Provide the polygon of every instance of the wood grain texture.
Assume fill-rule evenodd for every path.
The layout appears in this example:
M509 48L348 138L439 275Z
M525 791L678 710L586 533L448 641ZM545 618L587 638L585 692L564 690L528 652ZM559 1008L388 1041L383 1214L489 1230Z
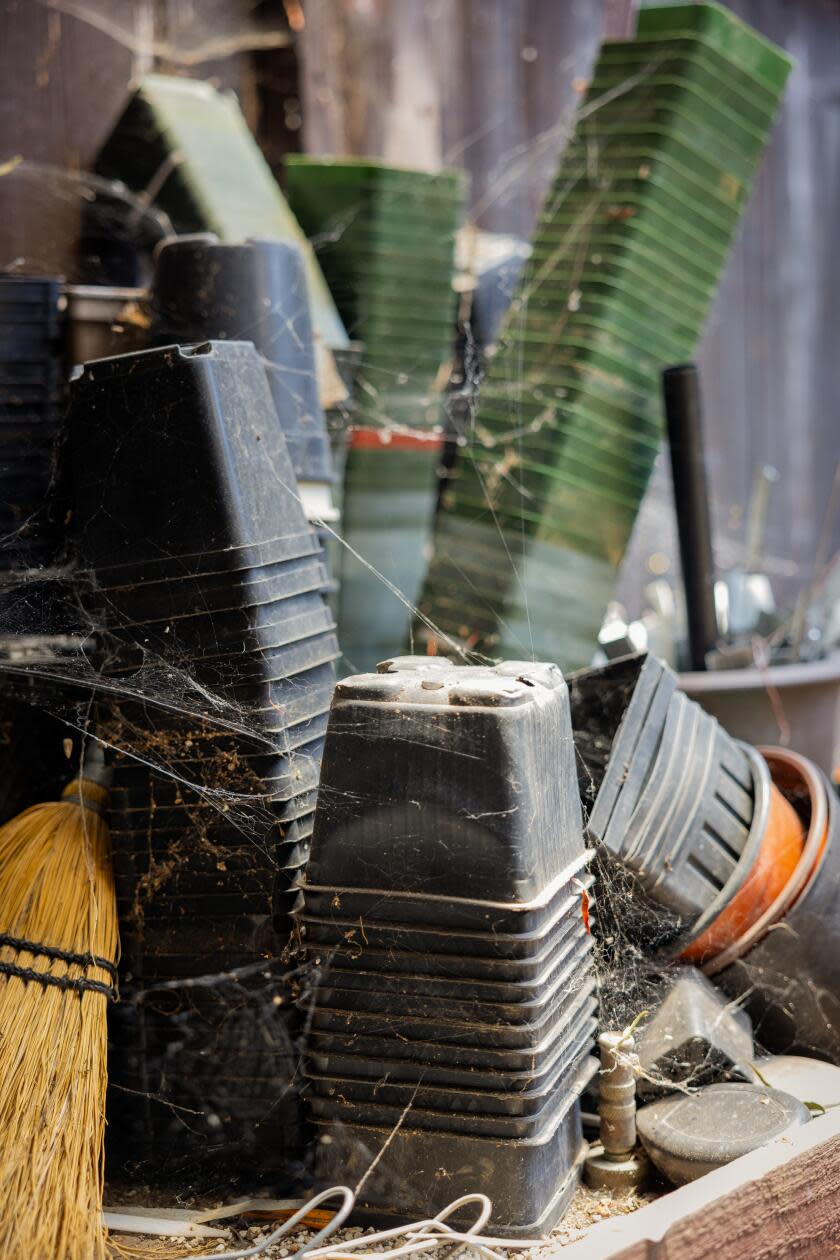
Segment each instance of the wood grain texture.
M827 1260L840 1254L840 1115L828 1112L787 1138L778 1139L725 1167L671 1193L631 1215L614 1217L591 1227L580 1241L556 1251L551 1260Z
M609 1260L725 1260L826 1260L840 1254L840 1137L737 1190L708 1209L693 1214L671 1228L659 1242L642 1243L614 1254Z

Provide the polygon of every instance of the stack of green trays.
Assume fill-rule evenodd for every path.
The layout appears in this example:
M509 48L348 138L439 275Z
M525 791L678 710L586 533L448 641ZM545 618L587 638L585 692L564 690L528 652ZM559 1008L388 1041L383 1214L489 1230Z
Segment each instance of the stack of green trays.
M605 43L568 147L536 228L532 254L507 317L498 352L488 366L471 439L439 513L434 555L421 606L425 615L449 635L491 656L535 655L573 668L591 661L600 624L660 446L660 370L694 354L771 129L791 63L785 55L717 4L690 4L642 9L636 39Z
M359 423L382 427L426 428L441 421L439 408L429 406L429 400L440 393L450 358L456 307L453 288L455 233L463 218L467 181L460 170L431 173L401 169L368 159L335 160L293 155L286 160L288 198L296 216L314 244L328 284L351 337L365 343L360 372Z
M349 335L362 345L356 374L355 407L345 468L338 615L339 639L347 672L367 671L405 645L423 579L436 504L443 418L443 391L448 379L456 319L455 234L463 219L467 179L459 170L434 173L406 170L368 159L328 159L291 155L286 160L287 190L291 207L312 242Z

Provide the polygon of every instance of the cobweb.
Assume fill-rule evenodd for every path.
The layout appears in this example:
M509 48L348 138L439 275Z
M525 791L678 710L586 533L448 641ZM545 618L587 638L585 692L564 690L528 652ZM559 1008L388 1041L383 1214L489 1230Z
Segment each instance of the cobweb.
M123 937L120 1003L113 1010L108 1156L112 1179L159 1180L171 1194L229 1196L238 1188L290 1190L310 1177L311 1139L302 1102L304 1056L312 995L329 955L305 961L272 910L277 814L256 776L247 774L236 752L244 739L250 747L273 747L265 715L196 680L174 642L165 648L124 639L107 592L72 559L72 528L59 432L49 495L2 545L6 571L0 585L0 738L6 755L2 818L61 788L94 739L105 745L112 765L142 767L148 774L150 840L141 872L117 845L115 858ZM668 939L668 925L655 925L630 883L614 870L599 869L594 907L602 1027L624 1028L657 1002L671 981L656 948ZM25 180L31 196L63 208L88 209L98 199L108 216L131 224L147 248L169 229L155 208L89 176L69 175L30 161L3 176ZM179 901L179 878L197 853L218 876L218 895L223 897L226 873L242 873L249 892L242 895L232 941L211 942L198 914L186 925ZM471 664L488 659L452 643L416 608L416 597L344 535L342 525L323 522L340 581L342 553L348 553L398 606L405 638L392 644L393 655L411 647L411 624L423 620L444 653ZM487 342L475 336L468 308L461 313L458 370L446 393L449 458L457 460L460 438L474 420ZM184 748L176 728L216 742L218 757L211 779L198 780L183 771ZM25 540L42 526L54 531L57 518L62 542L51 565L27 572L19 562ZM161 856L151 843L156 815L174 801L187 807L182 833ZM344 404L330 417L339 462L352 407ZM362 358L354 389L375 402L381 383L366 377ZM159 979L147 973L150 942L167 961L168 973ZM97 279L98 258L80 258L77 280ZM12 260L17 274L41 271L37 257ZM553 138L558 145L571 120L566 119ZM277 484L277 494L293 494L295 488ZM500 549L499 565L513 563ZM522 660L533 655L523 641Z

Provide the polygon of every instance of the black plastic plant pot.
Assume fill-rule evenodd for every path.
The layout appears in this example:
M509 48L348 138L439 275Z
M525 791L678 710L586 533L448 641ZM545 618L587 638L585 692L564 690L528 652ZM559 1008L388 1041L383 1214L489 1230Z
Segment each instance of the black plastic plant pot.
M245 838L239 848L226 848L224 853L213 851L213 846L203 846L197 851L183 855L181 860L170 861L166 867L158 869L156 879L148 891L148 897L156 897L159 893L167 897L185 896L192 897L203 895L222 896L234 891L243 895L262 894L267 890L266 872L272 865L264 849ZM144 866L132 855L122 853L117 842L113 859L115 872L121 879L149 870L149 862ZM117 831L115 836L119 839L121 833Z
M270 620L259 609L248 614L232 614L232 622L223 623L218 615L137 627L114 620L113 633L126 647L133 649L138 664L144 660L143 653L150 649L173 661L200 663L217 661L220 657L230 661L234 653L243 655L243 669L249 664L248 656L261 657L270 662L282 650L321 633L333 632L336 628L332 614L319 593L313 592L311 596L297 597L299 611L293 612L286 600L274 606L276 620ZM312 604L301 610L299 601L305 599ZM133 662L129 658L122 672Z
M390 892L522 906L539 899L546 903L584 853L566 685L555 666L514 663L491 668L452 666L431 676L412 670L362 675L342 682L336 687L322 773L323 786L307 880L310 885Z
M275 852L278 871L279 875L285 879L287 872L299 873L305 865L309 855L310 843L308 838L295 843L278 845Z
M308 1052L334 1067L325 1069L342 1075L338 1059L347 1055L391 1061L408 1061L408 1067L415 1071L418 1064L474 1072L503 1073L539 1073L556 1055L560 1047L575 1030L574 1018L570 1012L568 1018L553 1026L543 1040L530 1047L472 1046L468 1048L459 1043L442 1043L438 1041L406 1040L402 1035L396 1036L328 1031L310 1026ZM594 981L583 986L574 1004L581 1024L591 1017L596 1007L593 995ZM496 1088L505 1088L501 1083Z
M554 901L551 915L545 918L537 929L515 933L497 931L493 920L481 925L482 930L455 930L434 926L426 930L394 923L381 924L376 921L345 917L340 908L340 892L336 890L339 907L330 917L317 918L306 913L302 921L308 940L314 945L347 944L359 950L363 945L374 949L430 955L441 954L458 956L470 962L474 957L512 962L544 958L570 920L587 923L591 878L583 865L560 890ZM308 883L305 889L308 908L310 895ZM316 813L315 833L319 819Z
M675 690L676 679L667 666L651 657L634 657L572 676L570 683L576 740L582 766L581 783L584 798L595 792L588 823L588 835L609 857L630 871L646 894L691 930L742 883L762 842L769 804L769 777L750 750L734 741L696 704Z
M408 1108L402 1122L411 1129L485 1137L528 1139L542 1132L551 1125L558 1114L565 1114L569 1108L569 1093L575 1101L598 1068L595 1059L586 1059L584 1063L572 1065L561 1087L552 1089L543 1100L540 1109L531 1115L487 1115L456 1110L427 1110L417 1102L395 1107L376 1101L362 1103L349 1100L337 1090L334 1098L315 1093L309 1094L309 1108L316 1120L394 1128L400 1122L401 1116Z
M273 797L281 798L281 792L287 788L291 789L282 800L316 787L323 742L319 739L294 749L284 755L281 751L246 755L239 750L235 739L226 744L219 741L213 754L201 759L161 757L161 769L178 778L185 790L200 796L205 789L208 797L214 803L223 799L229 809L252 802L259 797L266 806ZM149 800L147 781L142 771L135 774L128 770L120 776L123 803L141 808ZM295 787L295 778L308 779L314 776L314 782Z
M419 1017L388 1012L365 1011L356 1000L351 1010L319 1006L317 996L308 1017L311 1028L318 1032L333 1032L343 1036L389 1041L434 1043L453 1052L457 1046L465 1061L469 1061L470 1050L507 1049L523 1051L560 1035L568 1026L569 1012L576 1010L576 1002L591 983L592 971L588 954L583 950L571 961L560 982L537 1009L533 1022L519 1022L507 1012L503 1018L491 1012L488 1023L480 1023L477 1015L468 1009L452 1018L429 1016Z
M577 671L567 678L581 796L590 834L599 841L616 815L613 824L617 826L629 820L631 796L622 797L624 782L633 770L635 779L644 784L656 752L669 705L677 686L676 676L663 662L652 656L642 654L610 662L607 666Z
M234 575L243 569L257 570L300 559L320 560L321 548L312 530L308 527L303 534L292 532L264 539L253 544L224 548L214 552L203 550L188 554L162 555L156 559L146 559L133 563L129 561L98 567L99 584L104 591L109 592L168 582L194 581L205 576L222 578Z
M285 725L290 725L321 712L328 712L335 681L334 661L338 658L326 644L321 662L293 672L287 671L279 678L269 679L264 685L253 682L231 684L222 678L210 685L222 689L224 695L237 702L250 705L262 710L270 706L283 720ZM259 706L257 700L257 694L268 696Z
M321 619L324 606L319 587L315 586L308 591L283 595L264 602L255 602L247 607L237 603L226 609L206 610L174 617L163 615L153 620L135 620L126 608L126 615L117 619L118 609L112 605L115 632L119 630L123 637L127 632L139 642L164 635L171 641L179 643L188 651L193 646L198 656L210 653L215 649L238 646L248 632L264 632L267 627L289 624L296 628L296 639L304 636L298 628Z
M373 932L392 930L396 944L396 934L417 925L419 937L423 932L438 929L453 933L486 932L500 938L515 937L519 939L550 931L570 895L583 892L591 851L584 851L553 881L544 894L530 903L511 904L442 896L406 895L383 890L365 892L332 886L325 887L311 883L311 871L306 878L307 914L324 919L360 920L370 924Z
M120 640L120 653L107 668L113 678L131 674L145 663L149 652L164 656L173 664L210 670L235 669L244 683L251 674L261 679L271 672L272 663L291 645L335 630L335 623L321 596L313 594L310 610L293 613L287 610L280 620L267 625L249 627L231 641L221 643L210 634L205 634L203 644L196 646L194 629L184 641L176 624L167 635L165 624L154 634L149 634L149 626L140 631L125 625L113 626L113 638Z
M323 1076L316 1072L307 1071L310 1093L325 1099L343 1098L354 1108L378 1103L403 1109L409 1105L425 1110L454 1112L467 1115L533 1117L541 1112L548 1100L569 1087L574 1075L588 1055L593 1040L594 1022L590 1020L576 1028L548 1071L533 1078L533 1084L524 1089L507 1092L497 1090L433 1085L384 1077L381 1066L379 1078L375 1074L375 1063L368 1064L365 1075Z
M157 248L150 297L152 312L152 336L157 344L200 342L208 340L241 340L253 342L263 363L296 476L309 481L330 482L333 476L329 442L319 397L313 336L303 259L298 247L284 241L254 240L235 245L204 235L168 238Z
M320 1009L391 1016L396 1007L402 1019L473 1021L479 1025L498 1023L519 1026L538 1022L553 1005L565 999L580 987L582 970L581 961L591 949L591 937L581 941L568 941L567 950L540 989L528 985L526 991L514 991L512 1001L506 1001L487 992L480 998L463 997L459 992L448 998L405 990L397 998L391 990L378 987L374 977L366 988L357 987L341 988L334 983L318 983L314 999ZM339 977L330 973L331 982ZM508 993L514 986L507 986Z
M296 481L259 356L251 343L210 342L191 348L172 346L93 362L73 381L68 428L80 556L94 569L246 547L286 535L304 535L308 527L296 491Z
M143 939L144 958L179 957L191 960L193 974L206 974L203 956L216 954L242 958L250 954L251 960L275 944L270 915L267 911L265 915L250 916L239 914L191 917L158 924L153 933L145 933Z
M424 1218L450 1204L454 1197L478 1191L489 1195L494 1207L494 1229L507 1235L538 1236L548 1233L562 1216L576 1188L584 1150L577 1102L570 1097L568 1111L557 1113L548 1128L529 1138L504 1140L401 1128L394 1134L390 1128L331 1122L317 1125L315 1178L318 1188L344 1181L357 1182L370 1169L353 1218L363 1223L398 1224ZM456 1223L467 1224L467 1216Z
M137 624L262 604L320 589L325 578L325 568L320 560L307 556L260 568L252 568L215 576L205 575L200 577L118 588L108 592L108 601L120 609L125 618Z
M502 1064L497 1053L494 1060L477 1064L473 1053L469 1058L448 1056L433 1062L423 1045L413 1058L400 1051L398 1058L387 1042L374 1055L342 1046L326 1046L323 1037L316 1034L306 1042L307 1060L311 1071L324 1078L336 1077L349 1082L365 1082L372 1087L384 1081L405 1084L413 1089L456 1090L472 1095L479 1090L483 1098L502 1097L542 1090L562 1068L568 1068L572 1048L593 1037L596 1006L591 990L582 995L563 1035L553 1041L537 1061L531 1061L523 1068L521 1059Z
M221 797L218 809L209 809L199 815L194 811L176 811L157 806L154 798L147 798L145 806L131 809L123 807L124 798L118 798L111 806L112 833L120 836L124 845L133 840L142 858L143 852L142 843L145 838L146 851L150 857L159 855L169 841L193 836L199 849L203 843L213 848L224 847L227 852L236 851L254 842L264 847L273 841L279 842L284 839L284 824L276 823L270 809L256 798L248 808L234 809Z
M637 875L646 891L667 909L694 925L718 901L725 888L733 892L733 878L739 871L739 883L746 877L763 839L769 808L769 776L756 756L725 734L715 720L680 692L673 697L649 779L625 830L622 850L615 855ZM619 839L609 830L605 844L615 854L612 844Z
M250 819L256 807L268 811L276 822L285 827L298 819L308 816L315 808L316 789L306 789L292 794L282 802L268 800L263 787L263 781L249 774L243 774L233 791L214 783L204 792L169 773L161 773L132 759L117 764L110 793L112 810L118 811L127 819L133 813L146 812L153 806L157 818L215 818L225 809L227 816L237 821L244 810Z
M840 1062L840 927L836 910L840 901L840 802L833 786L820 769L784 750L768 750L775 782L801 814L809 833L794 879L805 881L792 903L764 928L763 935L741 955L721 969L719 959L707 967L714 980L731 998L742 1000L753 1020L756 1040L766 1049L775 1053L814 1056ZM802 784L793 786L788 764L802 763ZM784 764L784 777L777 771L773 760Z
M396 995L407 993L470 998L478 1001L517 1002L527 986L543 984L564 957L570 938L586 928L577 912L572 914L553 932L543 950L532 959L485 959L457 954L419 954L412 950L378 950L366 948L359 932L331 945L306 944L306 932L301 930L301 944L305 947L307 960L320 967L319 975L335 987L346 989L375 989Z
M185 689L184 704L211 723L216 717L235 726L245 724L250 735L261 734L283 753L315 738L322 738L325 733L334 679L328 678L338 654L327 645L320 658L327 673L321 684L310 683L307 678L317 671L305 668L277 679L266 678L259 684L255 682L237 687L230 686L222 680L206 678L200 669L194 666L190 670L192 678L202 686ZM300 680L295 686L290 680Z
M492 986L486 985L478 998L462 992L478 986L449 981L452 987L449 995L419 991L409 983L401 983L398 993L378 982L375 973L366 973L370 982L365 989L358 984L347 988L341 987L342 972L326 967L327 978L319 977L314 999L320 1008L391 1014L397 1008L401 1017L475 1021L478 1025L493 1022L523 1024L539 1020L550 1005L564 997L572 986L579 987L580 961L592 948L592 940L581 927L570 936L552 968L539 985L503 986L510 996L506 999Z

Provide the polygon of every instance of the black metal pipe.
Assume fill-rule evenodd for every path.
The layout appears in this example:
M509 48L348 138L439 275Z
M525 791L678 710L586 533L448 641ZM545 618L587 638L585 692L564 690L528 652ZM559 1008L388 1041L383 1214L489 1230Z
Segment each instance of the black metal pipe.
M703 445L701 404L698 372L694 363L667 368L663 373L663 388L687 614L690 663L692 670L706 669L706 655L715 645L718 635L714 593L714 572L709 505Z

